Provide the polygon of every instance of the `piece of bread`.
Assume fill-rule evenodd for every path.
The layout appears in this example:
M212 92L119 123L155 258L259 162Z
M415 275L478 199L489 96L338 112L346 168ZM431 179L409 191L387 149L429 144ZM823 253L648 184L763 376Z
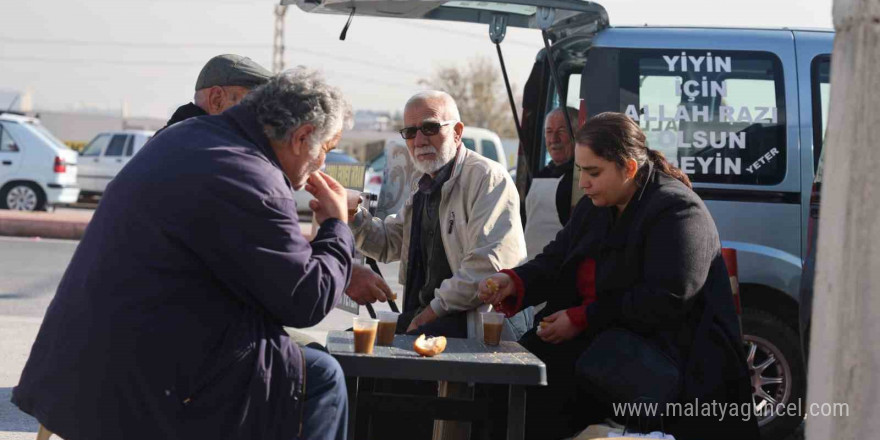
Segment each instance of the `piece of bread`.
M432 357L443 352L446 348L447 342L446 338L442 336L429 338L422 334L414 342L413 347L416 352L422 356L428 357Z

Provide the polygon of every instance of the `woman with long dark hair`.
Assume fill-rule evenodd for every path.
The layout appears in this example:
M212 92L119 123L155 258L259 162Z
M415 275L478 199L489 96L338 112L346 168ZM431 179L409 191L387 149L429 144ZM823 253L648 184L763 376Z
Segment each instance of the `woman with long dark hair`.
M570 436L588 424L612 417L624 422L627 414L614 413L611 403L639 401L680 404L678 412L660 408L664 430L680 440L694 438L757 438L759 434L751 409L751 389L727 271L721 255L721 243L712 217L699 197L692 191L689 177L666 161L662 154L647 147L645 135L635 121L620 113L603 113L590 118L576 134L575 169L585 196L576 207L568 224L534 261L489 277L479 285L481 300L508 314L547 302L535 321L541 323L521 338L520 343L546 362L549 387L529 389L527 404L527 438L548 439ZM714 403L715 414L700 413L701 405ZM723 403L727 413L717 413Z

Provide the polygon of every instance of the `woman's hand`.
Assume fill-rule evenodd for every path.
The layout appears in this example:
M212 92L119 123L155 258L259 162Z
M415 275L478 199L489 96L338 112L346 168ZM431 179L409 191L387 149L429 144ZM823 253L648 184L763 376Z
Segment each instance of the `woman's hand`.
M479 283L478 288L478 293L480 300L487 304L490 304L497 307L503 300L515 293L515 287L511 278L506 274L500 272L486 278Z
M583 330L575 326L570 320L565 310L561 310L546 317L541 322L537 331L537 336L546 343L558 344L569 340L580 334Z

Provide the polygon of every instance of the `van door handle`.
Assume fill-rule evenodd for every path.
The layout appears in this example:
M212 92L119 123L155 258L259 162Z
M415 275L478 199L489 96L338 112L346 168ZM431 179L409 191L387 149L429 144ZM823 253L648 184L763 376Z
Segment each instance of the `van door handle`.
M10 160L3 160L2 163L4 165L12 165L12 161Z
M122 163L123 161L123 159L116 159L117 164L118 163Z

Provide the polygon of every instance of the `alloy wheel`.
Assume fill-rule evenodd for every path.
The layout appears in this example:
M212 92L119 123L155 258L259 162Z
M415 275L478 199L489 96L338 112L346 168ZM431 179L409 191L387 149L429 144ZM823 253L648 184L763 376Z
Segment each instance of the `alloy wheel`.
M24 185L19 185L10 189L6 196L6 204L9 209L13 210L28 211L32 211L36 210L39 200L37 193L31 187Z
M778 348L766 339L752 335L745 335L747 362L750 374L753 396L753 403L759 426L763 426L773 421L778 415L776 409L778 405L788 405L792 392L792 372L788 361Z

